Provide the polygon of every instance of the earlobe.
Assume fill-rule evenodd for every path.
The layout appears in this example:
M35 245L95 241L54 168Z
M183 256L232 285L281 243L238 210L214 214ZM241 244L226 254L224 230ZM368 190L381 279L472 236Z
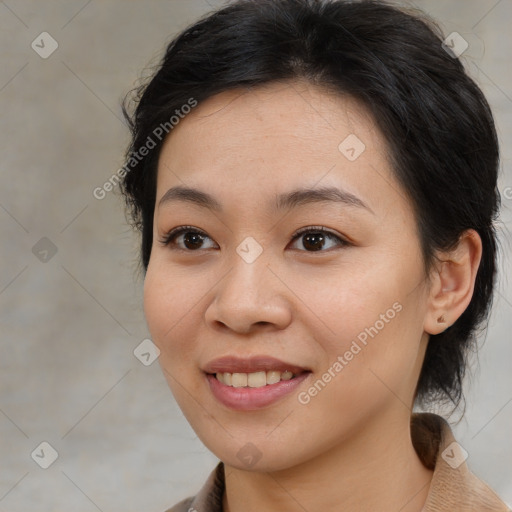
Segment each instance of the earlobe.
M475 230L471 229L463 232L456 247L448 251L443 251L437 255L439 262L431 272L431 284L427 312L425 317L424 330L430 334L439 334L454 324L470 303L473 294L477 272L480 264L482 252L482 245L481 238Z

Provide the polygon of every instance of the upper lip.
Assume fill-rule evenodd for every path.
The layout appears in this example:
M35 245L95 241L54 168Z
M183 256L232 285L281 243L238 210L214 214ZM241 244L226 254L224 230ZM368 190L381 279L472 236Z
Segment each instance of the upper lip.
M268 356L260 355L262 356L254 356L246 358L242 358L234 356L226 356L212 360L204 366L203 370L207 373L252 373L260 371L279 371L283 372L288 370L296 375L305 371L310 371L305 368Z

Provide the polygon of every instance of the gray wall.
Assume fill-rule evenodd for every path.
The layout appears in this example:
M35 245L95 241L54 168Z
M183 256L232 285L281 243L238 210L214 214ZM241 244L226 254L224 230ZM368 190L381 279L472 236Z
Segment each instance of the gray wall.
M121 119L120 100L172 35L221 2L201 0L101 1L9 0L0 3L0 121L1 125L0 192L0 441L0 511L54 510L93 511L159 511L196 492L217 461L200 443L177 407L157 363L145 367L132 352L148 334L142 313L142 281L134 275L138 241L126 224L119 193L110 191L102 201L93 197L93 190L104 183L122 164L122 154L129 135ZM457 30L470 44L463 57L468 69L484 90L494 110L502 143L503 161L500 188L503 194L501 275L490 327L466 395L468 400L465 418L454 427L460 443L468 450L470 467L512 505L512 373L509 366L512 360L512 290L504 269L511 269L510 239L512 198L511 147L512 125L511 36L512 3L508 0L418 0L413 4L426 10L441 22L446 35ZM40 53L51 50L51 40L36 38L44 30L58 42L58 49L45 60L30 46L35 39ZM58 453L58 459L46 470L37 465L51 461L50 449L39 444L47 441Z

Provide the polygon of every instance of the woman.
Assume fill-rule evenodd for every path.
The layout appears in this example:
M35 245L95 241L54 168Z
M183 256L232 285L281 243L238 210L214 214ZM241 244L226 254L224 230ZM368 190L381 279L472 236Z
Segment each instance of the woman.
M135 113L125 112L133 133L127 156L123 189L134 223L142 232L141 261L145 271L144 310L153 341L160 350L159 361L177 402L201 441L221 460L197 495L179 502L170 511L331 510L425 512L445 510L509 510L504 502L466 467L467 452L454 439L448 423L438 415L412 412L414 406L449 400L459 404L466 354L488 313L495 279L496 237L493 225L500 204L497 189L498 147L493 118L484 97L435 27L416 16L376 1L238 0L191 26L170 43L159 70L138 92Z

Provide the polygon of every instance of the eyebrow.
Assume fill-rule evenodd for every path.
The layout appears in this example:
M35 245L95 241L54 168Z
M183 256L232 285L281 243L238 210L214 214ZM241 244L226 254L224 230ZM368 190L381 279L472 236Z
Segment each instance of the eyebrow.
M319 188L300 188L276 196L272 211L277 212L284 210L289 210L306 204L317 203L341 203L346 205L365 209L374 214L373 210L358 197L347 191L334 187L323 187ZM166 204L176 201L181 201L186 202L215 211L219 212L223 211L222 205L213 196L206 192L195 188L180 186L176 186L169 189L162 197L158 203L158 208Z

